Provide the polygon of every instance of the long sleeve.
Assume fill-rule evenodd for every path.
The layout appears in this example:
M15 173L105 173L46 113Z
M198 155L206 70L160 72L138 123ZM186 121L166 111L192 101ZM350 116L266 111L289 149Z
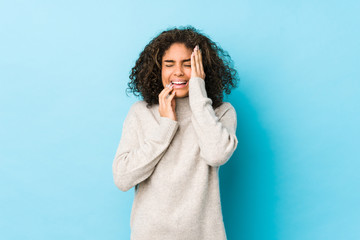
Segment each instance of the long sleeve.
M151 124L143 126L153 130L145 139L139 139L138 131L142 129L139 125L140 119L146 117L141 115L145 109L137 109L141 105L135 103L130 109L128 114L124 122L121 139L114 158L112 167L113 171L113 176L115 184L121 191L127 191L137 184L148 178L152 173L156 165L164 154L175 134L179 125L178 122L164 117L160 117L158 126L150 125Z
M226 163L236 149L238 142L236 135L237 119L236 112L233 106L229 103L223 103L226 108L224 113L221 116L217 117L212 106L212 100L206 96L205 81L199 77L194 77L190 79L189 86L189 100L192 113L191 120L198 138L200 149L200 155L210 166L217 167Z

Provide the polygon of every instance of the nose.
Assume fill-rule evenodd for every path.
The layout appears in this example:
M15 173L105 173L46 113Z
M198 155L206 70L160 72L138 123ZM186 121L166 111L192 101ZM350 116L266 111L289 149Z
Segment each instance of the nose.
M180 76L184 75L182 66L176 66L174 70L174 75L179 76Z

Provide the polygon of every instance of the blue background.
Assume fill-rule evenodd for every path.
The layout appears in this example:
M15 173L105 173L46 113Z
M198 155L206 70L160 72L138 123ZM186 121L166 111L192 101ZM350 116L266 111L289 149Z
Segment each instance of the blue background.
M191 25L199 29L229 53L241 78L240 86L225 100L232 103L238 114L238 147L229 162L220 169L221 195L225 226L229 239L274 239L285 240L344 239L351 240L360 239L360 149L360 96L359 1L242 1L155 1L0 1L0 207L0 239L128 239L130 235L129 221L134 191L122 192L114 185L112 177L112 163L121 134L123 122L132 103L140 99L125 95L130 70L139 54L150 40L168 27Z

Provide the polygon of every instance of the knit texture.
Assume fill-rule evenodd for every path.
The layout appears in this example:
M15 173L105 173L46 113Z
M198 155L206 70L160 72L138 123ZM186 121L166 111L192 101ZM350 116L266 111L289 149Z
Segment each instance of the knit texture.
M114 182L120 190L127 191L135 186L135 195L130 219L131 235L131 240L221 240L226 239L226 235L221 208L219 181L219 167L227 162L237 147L238 142L236 134L237 119L235 109L229 102L225 102L214 110L211 105L213 101L207 97L204 79L197 77L192 77L189 83L189 96L184 98L176 98L176 111L177 121L159 115L159 104L147 109L145 101L137 101L132 105L124 122L121 139L112 165Z

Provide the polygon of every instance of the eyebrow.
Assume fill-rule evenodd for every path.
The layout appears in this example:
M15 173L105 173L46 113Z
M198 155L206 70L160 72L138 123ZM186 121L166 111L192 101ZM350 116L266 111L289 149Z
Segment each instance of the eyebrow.
M176 61L172 60L164 60L164 62L174 63ZM186 59L181 62L186 62L191 61L190 57L189 59Z

